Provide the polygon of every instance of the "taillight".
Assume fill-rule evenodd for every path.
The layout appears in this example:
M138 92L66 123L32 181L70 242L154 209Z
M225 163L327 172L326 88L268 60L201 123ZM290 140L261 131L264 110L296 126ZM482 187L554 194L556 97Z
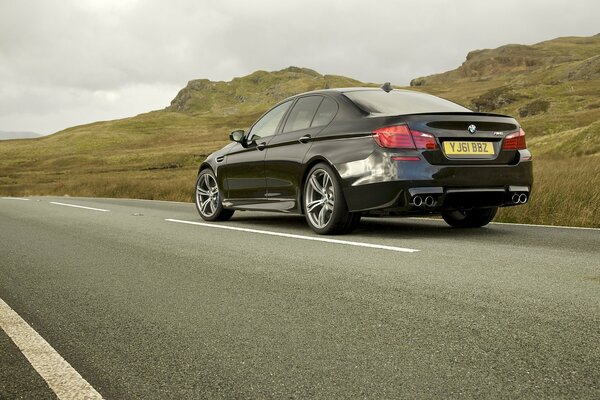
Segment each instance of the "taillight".
M437 143L434 136L430 134L418 131L412 130L412 135L417 149L424 149L433 150L438 148Z
M415 149L415 145L409 129L407 125L397 125L380 128L374 131L372 135L379 146L386 148L396 148Z
M525 133L521 127L518 132L513 133L505 137L503 145L503 150L521 150L526 149Z
M430 134L418 131L411 131L407 125L395 125L378 129L373 132L372 136L379 146L386 148L403 149L427 149L432 150L438 147L434 136Z

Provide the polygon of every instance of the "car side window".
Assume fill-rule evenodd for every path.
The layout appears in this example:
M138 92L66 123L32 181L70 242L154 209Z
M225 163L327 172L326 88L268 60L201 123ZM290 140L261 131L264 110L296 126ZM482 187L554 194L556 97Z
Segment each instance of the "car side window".
M249 134L248 139L249 142L274 135L281 120L292 103L291 100L277 106L271 110L256 122L253 126Z
M300 98L296 103L290 113L283 130L284 133L309 128L317 110L323 99L321 96L309 96Z
M311 127L316 127L328 125L332 121L336 114L338 110L338 106L336 102L329 98L325 97L319 107L312 122Z

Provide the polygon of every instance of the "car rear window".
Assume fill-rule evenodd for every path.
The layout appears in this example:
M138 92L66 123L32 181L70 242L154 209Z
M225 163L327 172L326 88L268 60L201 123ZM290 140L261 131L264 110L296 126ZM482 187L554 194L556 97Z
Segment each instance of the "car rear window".
M290 113L285 125L283 132L289 132L309 128L317 110L321 103L323 98L320 96L307 96L299 99L294 106Z
M318 127L328 125L337 113L338 109L337 103L335 101L328 98L324 98L323 101L319 107L314 118L312 122L311 127Z
M422 93L398 90L394 90L388 93L382 90L355 91L347 92L343 94L361 109L370 113L395 115L436 112L471 112L471 110L450 101L435 96Z

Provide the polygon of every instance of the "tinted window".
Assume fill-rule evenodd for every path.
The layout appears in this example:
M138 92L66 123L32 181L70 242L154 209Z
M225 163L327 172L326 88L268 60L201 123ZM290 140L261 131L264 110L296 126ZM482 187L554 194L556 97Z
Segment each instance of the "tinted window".
M285 125L283 132L289 132L309 128L317 110L323 98L320 96L310 96L308 97L304 97L299 99L291 111Z
M328 125L337 113L338 108L337 103L333 100L328 98L324 98L321 104L318 109L311 125L312 127L316 127Z
M449 101L438 97L422 93L398 90L394 90L388 93L382 90L375 90L371 91L360 91L348 92L343 93L360 108L369 113L394 114L406 114L436 112L471 112L471 110Z
M277 106L270 111L255 123L251 130L248 140L250 141L274 135L281 120L283 116L292 103L290 100Z

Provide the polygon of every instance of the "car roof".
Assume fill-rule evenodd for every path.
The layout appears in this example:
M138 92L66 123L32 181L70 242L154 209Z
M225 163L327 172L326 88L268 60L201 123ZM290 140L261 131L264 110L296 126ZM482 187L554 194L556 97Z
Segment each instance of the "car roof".
M319 89L299 94L297 96L308 94L323 93L342 93L360 91L382 91L381 87L347 87L345 88L341 88ZM402 92L413 92L420 93L418 92L409 90L399 89L393 89L393 91Z
M352 87L340 88L322 89L312 90L308 92L300 93L289 97L285 100L292 99L302 96L313 94L341 94L353 92L375 92L384 91L381 88L375 86L371 87ZM393 89L394 92L417 93L426 94L424 93L413 90L397 89Z

